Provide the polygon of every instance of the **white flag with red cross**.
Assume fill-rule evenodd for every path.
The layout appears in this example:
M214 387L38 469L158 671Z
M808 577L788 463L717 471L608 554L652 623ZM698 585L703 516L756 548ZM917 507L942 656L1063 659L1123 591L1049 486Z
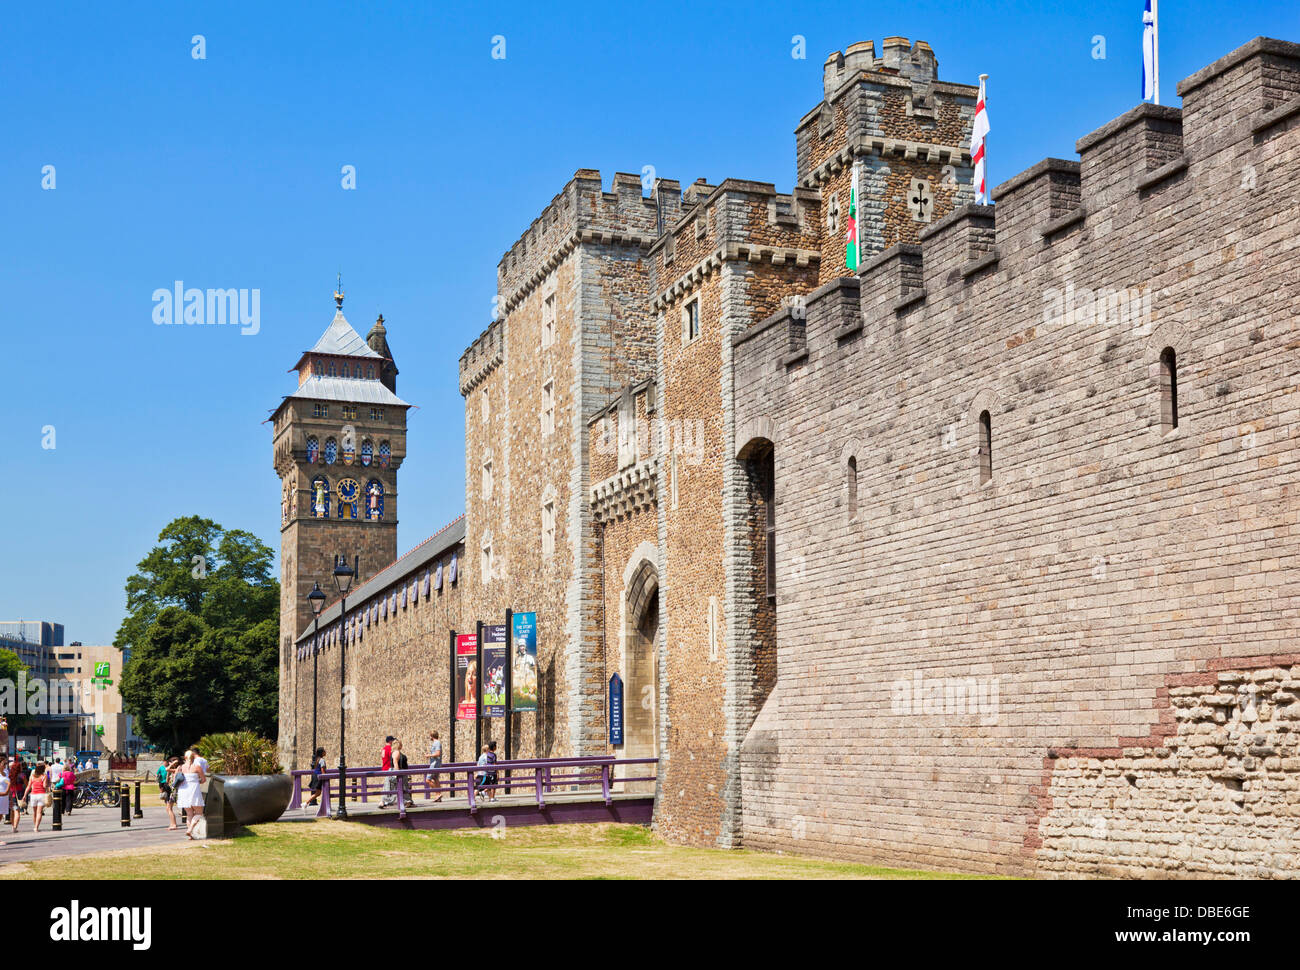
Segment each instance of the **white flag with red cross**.
M981 74L971 140L971 153L974 169L975 203L980 204L988 204L989 200L986 184L985 145L987 135L990 129L986 107L986 96L985 83L988 75Z

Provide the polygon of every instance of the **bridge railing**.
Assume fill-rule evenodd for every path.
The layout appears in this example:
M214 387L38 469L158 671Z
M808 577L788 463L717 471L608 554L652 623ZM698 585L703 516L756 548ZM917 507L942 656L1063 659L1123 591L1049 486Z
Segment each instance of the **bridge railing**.
M539 809L545 808L547 794L566 789L573 791L598 787L605 803L610 805L615 787L627 783L656 781L657 758L618 759L611 756L592 756L576 758L500 760L491 765L479 765L474 762L444 764L434 769L427 765L388 770L377 767L347 768L345 780L346 797L366 804L371 798L395 797L400 818L406 816L407 799L422 793L425 798L464 796L469 813L476 813L484 795L493 800L503 788L508 795L515 789L531 792ZM318 818L330 815L331 792L337 792L339 772L336 768L322 772ZM288 809L301 809L304 785L310 782L312 770L292 770L293 794ZM645 776L615 775L620 767L626 772L635 766L651 766ZM495 783L479 782L476 776L496 776ZM395 790L387 789L388 778L395 779Z

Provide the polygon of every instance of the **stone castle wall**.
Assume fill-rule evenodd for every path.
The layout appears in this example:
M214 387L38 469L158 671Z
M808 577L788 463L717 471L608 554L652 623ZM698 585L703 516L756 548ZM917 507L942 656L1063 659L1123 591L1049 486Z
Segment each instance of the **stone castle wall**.
M771 441L776 467L779 656L777 684L746 739L742 759L744 841L747 846L971 871L1294 874L1300 792L1288 719L1300 609L1295 471L1300 395L1293 366L1300 288L1297 274L1300 45L1258 39L1182 83L1183 110L1143 105L1079 141L1080 163L1047 160L993 191L998 208L968 206L865 265L857 279L830 281L810 297L805 321L779 312L739 339L736 368L737 451ZM1271 719L1247 728L1229 716L1240 677L1263 668L1256 707L1270 706ZM1178 423L1172 427L1163 349L1176 351ZM1090 810L1100 836L1079 832L1078 808ZM980 422L985 411L991 422L991 476ZM1178 729L1152 736L1153 720Z

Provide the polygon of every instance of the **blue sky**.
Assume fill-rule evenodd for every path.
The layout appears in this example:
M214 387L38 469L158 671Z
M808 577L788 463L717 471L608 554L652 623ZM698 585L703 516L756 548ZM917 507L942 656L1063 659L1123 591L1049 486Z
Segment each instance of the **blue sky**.
M464 478L458 354L488 324L499 256L579 167L639 173L645 165L678 180L748 178L792 188L795 122L821 99L821 61L854 41L900 35L932 44L944 79L970 83L989 73L989 182L993 186L1045 156L1073 157L1073 142L1139 101L1141 0L1086 3L556 4L455 11L435 3L9 4L0 23L0 297L6 382L0 452L9 513L0 532L0 618L64 622L69 639L107 643L122 619L124 581L172 517L196 513L257 534L279 553L279 484L271 465L269 412L295 384L287 370L330 322L335 274L342 270L348 319L363 333L382 311L399 369L399 393L411 403L407 460L399 474L401 552L462 512ZM1164 3L1161 27L1162 96L1176 105L1175 82L1256 35L1300 39L1295 2ZM260 330L155 326L151 294L177 280L194 287L260 289ZM356 166L356 190L341 188L343 165ZM807 58L791 57L793 36L806 37ZM195 34L205 37L206 60L190 55ZM505 36L505 59L491 58L495 35ZM55 166L55 189L41 188L46 165ZM45 426L55 427L55 448L42 448ZM1105 60L1093 57L1096 35L1105 36Z

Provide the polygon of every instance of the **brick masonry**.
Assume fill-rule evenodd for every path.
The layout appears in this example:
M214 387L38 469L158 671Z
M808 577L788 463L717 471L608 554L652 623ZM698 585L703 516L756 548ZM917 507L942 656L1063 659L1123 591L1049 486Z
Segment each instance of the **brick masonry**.
M498 263L498 315L459 360L466 425L466 518L374 577L363 598L375 602L456 555L459 581L362 631L348 654L365 697L349 718L349 760L374 761L375 738L447 726L447 635L515 609L539 612L540 713L514 718L517 754L566 755L608 751L605 683L616 670L626 682L626 756L658 755L656 827L674 842L800 852L949 869L1054 875L1289 875L1297 861L1296 682L1295 426L1296 273L1297 47L1256 40L1182 83L1183 109L1141 106L1078 142L1079 161L1048 159L994 190L997 208L972 206L969 136L976 88L944 81L926 43L888 38L831 55L823 68L823 100L797 123L794 191L746 180L676 182L579 170ZM844 275L844 222L856 164L863 266ZM282 710L292 710L300 753L304 712L301 660L282 671ZM286 577L313 555L299 525L286 532ZM1160 354L1176 349L1178 428ZM775 519L775 596L768 597L769 510ZM336 617L317 662L337 664ZM473 724L460 725L457 755L469 756ZM980 438L983 412L991 422L991 454Z
M864 266L858 278L829 281L809 298L805 322L778 313L747 333L737 349L737 423L775 446L779 655L778 683L745 743L742 759L744 840L747 846L978 871L1291 877L1295 872L1300 804L1292 711L1300 565L1293 536L1299 505L1294 479L1300 399L1292 365L1300 290L1295 261L1300 46L1258 39L1182 83L1183 109L1141 106L1079 141L1080 163L1048 159L993 191L998 208L966 206ZM1161 360L1165 347L1177 351L1178 426L1170 427ZM981 413L992 416L992 478L983 483ZM850 507L847 457L856 457L856 515Z

